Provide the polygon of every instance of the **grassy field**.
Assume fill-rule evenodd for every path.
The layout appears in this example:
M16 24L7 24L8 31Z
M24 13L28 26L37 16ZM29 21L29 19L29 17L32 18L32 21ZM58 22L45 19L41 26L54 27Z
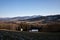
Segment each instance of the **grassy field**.
M0 30L0 40L60 40L60 33L57 33L53 32L55 33L47 32L22 32L12 31Z

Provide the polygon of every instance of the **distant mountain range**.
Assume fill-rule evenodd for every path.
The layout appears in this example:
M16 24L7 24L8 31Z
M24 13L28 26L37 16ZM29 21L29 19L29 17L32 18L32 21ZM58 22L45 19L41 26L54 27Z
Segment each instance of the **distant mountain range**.
M60 21L60 15L53 15L45 16L36 15L32 16L29 16L19 17L7 18L0 18L0 21L38 21L43 20L44 22L55 21Z
M33 18L27 19L24 21L33 21L31 22L35 21L39 21L43 23L54 22L60 22L60 15L51 15L49 16L40 16Z
M7 18L0 18L0 21L16 21L21 20L19 21L24 20L34 18L35 18L39 16L40 18L40 15L35 15L33 16L29 16L19 17Z

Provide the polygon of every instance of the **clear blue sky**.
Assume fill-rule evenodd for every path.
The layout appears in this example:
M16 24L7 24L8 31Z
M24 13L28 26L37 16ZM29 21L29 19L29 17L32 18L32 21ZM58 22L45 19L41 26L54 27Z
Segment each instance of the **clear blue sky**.
M49 15L60 14L60 0L0 0L0 17L10 17L21 16L25 16L38 15Z

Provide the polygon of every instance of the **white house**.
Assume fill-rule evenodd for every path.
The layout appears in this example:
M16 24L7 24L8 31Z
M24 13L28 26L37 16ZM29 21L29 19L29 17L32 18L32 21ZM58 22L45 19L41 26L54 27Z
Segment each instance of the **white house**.
M29 30L29 32L38 32L40 30L36 29L33 29Z

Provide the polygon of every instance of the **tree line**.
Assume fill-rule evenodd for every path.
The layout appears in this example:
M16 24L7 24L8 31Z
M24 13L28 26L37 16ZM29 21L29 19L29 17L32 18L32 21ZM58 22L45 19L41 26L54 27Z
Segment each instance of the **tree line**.
M43 32L60 32L60 23L50 23L44 24L34 23L36 24L30 23L26 23L22 22L20 23L15 24L9 23L8 24L6 23L0 24L0 29L12 30L21 31L21 28L23 28L23 31L28 31L33 28L35 28L35 27L39 29L40 27L40 30L38 31Z

